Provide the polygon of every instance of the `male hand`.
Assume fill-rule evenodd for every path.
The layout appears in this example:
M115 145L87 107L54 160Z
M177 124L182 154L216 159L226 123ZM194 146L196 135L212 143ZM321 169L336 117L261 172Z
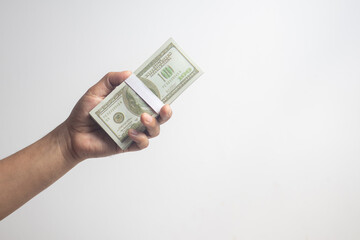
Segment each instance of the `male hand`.
M124 152L89 115L90 111L103 100L106 96L131 75L130 71L112 72L107 74L97 83L88 90L81 98L75 106L67 120L60 126L61 140L64 144L60 144L64 155L68 158L76 162L89 158L98 157L102 157L119 153ZM161 109L159 118L157 119L146 113L141 114L141 121L147 130L147 134L130 129L129 136L134 142L126 151L134 151L146 148L149 144L149 138L156 137L160 132L160 124L164 123L171 117L172 113L170 105L166 105Z

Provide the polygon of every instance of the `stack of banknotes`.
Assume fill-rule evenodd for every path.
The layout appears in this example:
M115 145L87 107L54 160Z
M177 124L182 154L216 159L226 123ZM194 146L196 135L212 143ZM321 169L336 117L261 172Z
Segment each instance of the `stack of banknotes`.
M173 39L170 38L167 42L160 47L151 57L134 72L137 78L141 80L145 85L153 93L165 104L170 104L190 85L203 73L195 63L189 59L189 58ZM125 81L117 87L101 102L89 113L92 117L117 144L121 149L125 150L133 141L128 137L128 130L132 128L138 131L145 131L145 127L141 123L140 118L141 114L145 112L155 117L158 115Z

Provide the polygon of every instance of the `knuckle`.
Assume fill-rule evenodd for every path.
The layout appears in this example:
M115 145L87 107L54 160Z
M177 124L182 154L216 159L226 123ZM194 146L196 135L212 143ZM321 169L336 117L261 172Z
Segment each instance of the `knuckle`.
M149 142L148 141L144 143L142 143L139 147L140 149L144 149L148 147L149 146Z
M160 132L160 128L159 128L155 131L154 132L153 136L155 137L159 136Z
M107 78L111 77L113 74L113 72L109 72L104 76Z
M156 119L154 117L151 124L151 125L153 128L157 128L158 127L158 123Z
M159 132L158 131L154 131L151 135L151 137L155 137L159 136Z
M164 112L161 116L162 121L164 122L168 121L171 117L172 116L172 112Z

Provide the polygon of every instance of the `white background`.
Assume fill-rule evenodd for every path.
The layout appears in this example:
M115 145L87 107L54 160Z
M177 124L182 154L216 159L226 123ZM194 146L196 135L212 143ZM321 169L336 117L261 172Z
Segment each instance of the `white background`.
M242 239L341 240L360 239L360 1L316 1L310 0L284 1L204 1L187 0L175 1L87 1L83 0L61 1L1 1L0 5L0 91L1 113L0 138L0 158L4 158L39 139L66 119L74 105L84 92L109 71L135 70L140 65L171 36L177 41L206 73L184 92L172 105L174 114L170 122L162 127L162 134L151 142L149 148L141 152L85 161L73 169L61 179L0 223L0 240L27 239L45 240L82 239L124 239L128 240L149 239L206 239L237 240Z

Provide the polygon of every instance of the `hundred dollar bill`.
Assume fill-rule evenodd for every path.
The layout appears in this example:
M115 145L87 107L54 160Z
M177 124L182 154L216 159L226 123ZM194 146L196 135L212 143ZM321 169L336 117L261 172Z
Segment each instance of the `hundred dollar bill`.
M137 69L134 73L164 104L170 104L192 83L203 73L200 69L184 52L171 37L167 42L160 47L150 58ZM100 103L89 113L92 117L106 132L117 144L121 149L125 150L133 141L128 137L128 130L131 128L140 131L144 131L145 129L140 120L141 114L145 112L155 117L158 115L124 82L117 87Z

